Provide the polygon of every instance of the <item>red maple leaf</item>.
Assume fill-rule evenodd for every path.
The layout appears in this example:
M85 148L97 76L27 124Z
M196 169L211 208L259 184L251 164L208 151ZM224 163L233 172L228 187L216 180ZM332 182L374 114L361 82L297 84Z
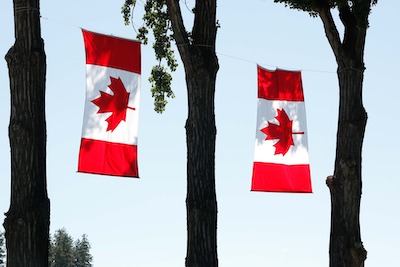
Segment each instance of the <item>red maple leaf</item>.
M130 93L127 92L125 87L120 77L116 78L110 76L111 84L107 86L114 92L113 96L100 90L100 97L90 101L99 107L98 113L106 113L110 112L112 113L106 120L108 123L107 131L111 130L112 131L118 126L121 121L125 121L126 117L126 112L127 108L135 110L135 108L128 107L128 102Z
M281 154L284 156L289 150L290 146L294 146L292 134L304 134L304 132L292 132L292 120L290 120L287 114L283 108L281 109L277 109L277 115L275 118L279 121L279 125L269 122L267 127L260 130L267 135L266 140L270 140L279 139L279 141L273 145L276 147L274 155Z

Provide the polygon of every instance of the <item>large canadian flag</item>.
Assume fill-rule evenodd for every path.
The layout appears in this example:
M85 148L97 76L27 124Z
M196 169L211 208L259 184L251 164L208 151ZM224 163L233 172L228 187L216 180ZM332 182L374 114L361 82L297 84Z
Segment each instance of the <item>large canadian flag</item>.
M138 119L140 88L141 65L140 42L82 30L83 34L86 56L86 97L81 142L79 154L78 172L100 174L117 176L138 177L137 149L138 131Z
M310 176L310 172L307 137L306 118L304 99L301 75L301 71L289 71L278 69L274 71L269 71L257 65L258 77L258 103L255 150L251 191L280 192L294 192L311 193L312 189Z

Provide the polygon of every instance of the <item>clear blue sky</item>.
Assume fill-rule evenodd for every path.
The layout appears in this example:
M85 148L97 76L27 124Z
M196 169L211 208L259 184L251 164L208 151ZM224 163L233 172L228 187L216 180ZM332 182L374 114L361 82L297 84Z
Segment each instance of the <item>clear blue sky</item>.
M290 266L309 267L328 266L328 252L330 225L330 195L324 179L333 173L338 103L338 88L335 59L327 41L319 18L311 18L306 13L287 9L281 4L274 4L272 0L232 1L220 0L218 4L218 17L221 27L218 32L217 48L220 65L217 81L216 98L217 137L216 158L216 180L218 204L218 250L220 267L286 267ZM164 114L160 115L155 113L147 79L155 62L151 45L142 47L142 86L139 128L139 172L142 179L129 179L76 173L82 123L85 92L85 63L83 43L80 27L93 31L135 39L133 27L124 26L120 11L123 1L70 1L62 4L58 1L42 0L41 4L42 30L47 57L47 167L48 191L51 202L51 232L64 227L75 240L85 233L91 242L94 267L160 267L184 266L186 251L186 151L184 126L187 112L186 89L182 64L174 75L173 88L177 98L170 101ZM400 5L399 1L381 1L372 10L365 51L364 104L368 113L368 121L363 150L363 192L361 206L361 227L362 239L368 252L366 266L400 266L397 255L400 250L400 217L398 205L400 201L400 176L398 171L400 143L397 137L400 131L397 100L400 96L399 54L400 38L395 30L400 26L398 12ZM303 71L303 83L306 102L313 194L250 193L256 122L256 63L271 69L276 67ZM4 220L3 213L8 210L10 191L10 161L8 136L9 110L9 83L6 62L2 58L0 67L0 222ZM0 17L0 55L4 56L14 41L12 1L1 0ZM142 26L143 5L139 0L134 15L135 26ZM188 9L182 7L189 27L192 19ZM190 0L186 3L190 10L195 0Z

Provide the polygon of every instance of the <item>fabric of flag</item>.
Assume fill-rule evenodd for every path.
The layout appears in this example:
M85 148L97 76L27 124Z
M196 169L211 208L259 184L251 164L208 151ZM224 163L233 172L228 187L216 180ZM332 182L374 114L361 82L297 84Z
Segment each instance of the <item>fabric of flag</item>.
M257 65L258 77L258 103L255 150L251 191L279 192L294 192L311 193L312 191L308 150L305 107L301 75L301 71L289 71L278 69L274 71L269 71Z
M140 42L82 30L86 57L86 97L81 141L78 165L78 172L131 177L139 177L138 172L137 152L139 100L140 94L141 62Z

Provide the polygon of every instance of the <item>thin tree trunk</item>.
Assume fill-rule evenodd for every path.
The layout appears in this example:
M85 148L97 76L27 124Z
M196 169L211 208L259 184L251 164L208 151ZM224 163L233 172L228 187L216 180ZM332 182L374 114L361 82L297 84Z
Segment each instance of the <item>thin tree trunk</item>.
M7 252L7 267L48 267L49 222L50 204L47 194L46 183L46 134L45 111L45 85L46 61L43 42L40 30L39 0L14 0L15 40L14 44L6 55L9 71L11 98L11 112L9 128L9 135L11 151L11 203L4 222Z
M331 196L331 210L330 257L330 267L363 267L367 253L362 244L360 226L360 208L362 189L362 148L367 119L367 114L363 106L362 95L364 68L364 51L368 21L372 0L363 0L355 2L338 5L340 19L344 26L344 34L342 42L330 10L331 6L326 2L322 2L317 10L323 22L326 35L333 51L338 65L338 74L340 98L336 153L334 175L327 178L327 183Z
M195 18L191 37L190 39L184 25L178 0L167 0L168 11L172 24L176 43L185 68L188 97L188 118L186 122L187 156L187 197L186 201L187 211L187 221L188 239L187 246L186 267L218 267L217 246L217 204L215 188L215 151L216 133L214 104L216 77L219 66L215 48L217 26L216 17L216 0L197 0L195 7Z
M188 235L186 267L214 267L218 266L217 252L217 204L215 188L215 152L216 132L214 106L215 84L217 70L216 57L211 57L211 61L204 64L204 56L200 57L192 56L192 62L197 62L186 70L186 78L188 90L189 112L186 124L187 150L188 157L187 164L187 219Z
M339 68L338 73L340 92L339 119L337 137L337 146L334 176L328 177L327 182L331 195L331 224L330 247L330 267L363 267L366 257L366 253L361 240L359 215L362 185L361 175L362 157L362 147L366 125L367 115L362 103L362 95L363 69Z

